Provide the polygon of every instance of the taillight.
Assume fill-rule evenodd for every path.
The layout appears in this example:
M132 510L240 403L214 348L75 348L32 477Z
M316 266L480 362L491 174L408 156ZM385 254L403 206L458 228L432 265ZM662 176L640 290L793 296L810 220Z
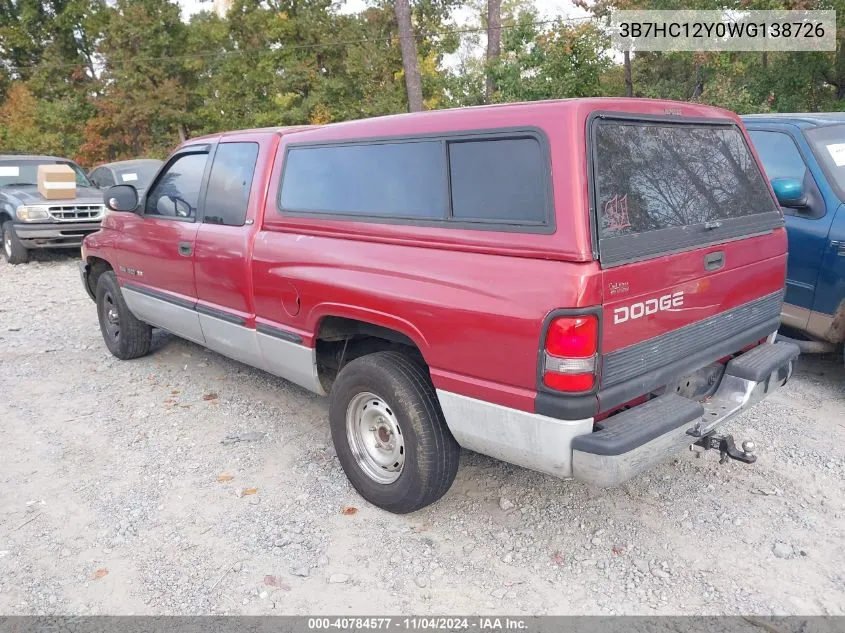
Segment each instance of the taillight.
M594 386L597 367L598 335L598 319L594 314L581 316L563 316L554 318L548 328L545 342L543 382L546 387L559 391L572 392L590 391Z

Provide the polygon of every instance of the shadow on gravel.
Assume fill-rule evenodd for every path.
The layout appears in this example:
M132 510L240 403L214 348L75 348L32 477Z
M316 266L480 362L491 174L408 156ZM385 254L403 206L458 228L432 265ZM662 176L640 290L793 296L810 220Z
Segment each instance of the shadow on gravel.
M30 253L30 262L61 262L79 260L81 257L81 252L79 248L69 248L67 249L33 249Z

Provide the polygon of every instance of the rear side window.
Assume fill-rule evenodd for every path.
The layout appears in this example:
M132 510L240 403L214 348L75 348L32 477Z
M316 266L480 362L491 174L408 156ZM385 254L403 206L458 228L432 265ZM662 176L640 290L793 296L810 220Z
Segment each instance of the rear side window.
M593 181L600 252L603 264L615 264L764 232L782 224L782 217L768 189L765 179L740 130L733 125L655 123L621 120L602 120L593 124L594 144Z
M233 226L242 226L245 221L251 187L259 149L259 144L251 142L242 143L222 143L218 145L213 161L204 208L203 222Z
M464 227L498 228L508 226L551 228L551 205L548 152L544 144L532 136L497 136L490 138L476 137L396 140L321 146L293 146L287 151L279 204L284 212L350 216L376 221L383 219L450 223Z

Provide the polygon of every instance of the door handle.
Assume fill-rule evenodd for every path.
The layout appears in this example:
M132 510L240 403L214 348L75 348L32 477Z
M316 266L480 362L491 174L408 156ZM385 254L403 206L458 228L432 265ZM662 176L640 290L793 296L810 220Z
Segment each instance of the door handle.
M839 240L831 240L830 245L838 250L838 256L845 256L845 241Z
M192 256L193 245L189 242L180 242L178 247L180 256Z
M718 251L705 255L704 260L704 266L706 271L713 271L722 268L724 264L724 251Z

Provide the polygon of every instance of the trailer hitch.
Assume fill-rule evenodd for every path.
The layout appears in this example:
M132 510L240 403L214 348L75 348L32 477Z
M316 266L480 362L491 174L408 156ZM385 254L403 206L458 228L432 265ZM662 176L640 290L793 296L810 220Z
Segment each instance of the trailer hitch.
M742 441L742 449L737 448L734 439L732 435L718 435L714 433L709 433L696 440L693 445L709 450L718 450L720 454L719 464L725 464L729 458L748 464L754 463L758 457L755 454L756 446L754 442L749 440ZM689 432L690 435L696 436L695 432Z

